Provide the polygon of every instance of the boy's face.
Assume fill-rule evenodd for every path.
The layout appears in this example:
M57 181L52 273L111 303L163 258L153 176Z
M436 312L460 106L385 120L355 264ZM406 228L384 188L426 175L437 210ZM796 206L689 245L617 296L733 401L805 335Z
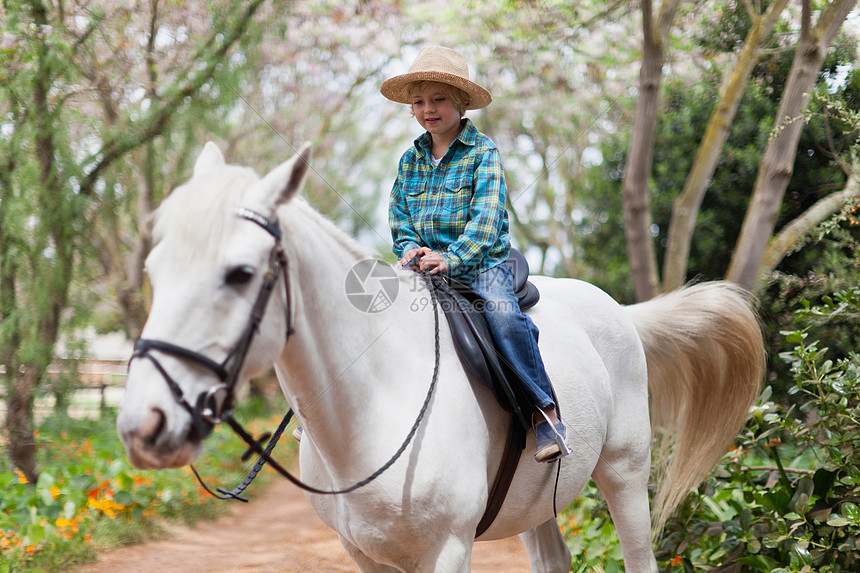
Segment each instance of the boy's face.
M412 100L412 110L417 120L421 126L433 135L452 140L459 134L461 114L455 106L447 90L441 85L431 84L420 89L412 91L410 95Z

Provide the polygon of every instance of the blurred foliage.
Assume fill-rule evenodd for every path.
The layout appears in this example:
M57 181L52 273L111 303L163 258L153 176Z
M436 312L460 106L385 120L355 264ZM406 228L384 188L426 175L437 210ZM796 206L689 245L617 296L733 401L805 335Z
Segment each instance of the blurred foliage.
M6 431L9 440L8 455L31 482L39 478L35 456L33 406L35 397L44 392L44 377L61 333L71 335L87 321L115 276L127 270L124 257L132 253L130 265L141 278L144 231L147 205L129 200L128 186L123 187L122 161L142 150L192 106L211 97L217 72L229 67L232 48L240 49L262 0L213 7L198 4L177 6L171 15L182 22L171 27L169 17L158 19L158 2L148 5L151 14L140 14L123 2L103 2L93 9L75 2L60 4L21 0L0 4L0 52L4 64L0 70L0 359L5 367L0 375L6 401ZM117 294L141 298L141 280L121 281ZM151 177L141 176L135 183L151 191ZM185 57L177 60L171 48L179 44Z
M0 567L0 573L69 570L73 565L96 559L96 550L157 539L168 522L192 523L202 518L212 518L230 506L211 497L200 488L189 467L168 470L144 471L130 467L114 426L115 412L110 411L96 421L54 416L45 419L35 432L41 474L36 484L29 484L19 471L9 467L8 460L0 458ZM197 467L208 484L232 488L243 478L249 464L239 461L246 446L227 428L219 425L206 443ZM248 399L240 405L236 418L251 421L246 426L255 434L276 427L286 406L282 398ZM273 474L264 470L246 493L252 497L270 480ZM277 450L279 459L287 459L296 452L295 442L285 439Z
M760 310L764 330L774 354L788 350L781 332L791 328L796 319L793 310L799 306L824 304L832 293L853 288L860 283L860 201L856 200L844 206L842 211L808 235L800 249L818 253L818 260L810 260L807 268L800 267L794 275L779 269L773 274L771 281L760 294ZM814 320L810 316L807 329L810 336L829 348L835 358L844 358L860 346L860 331L856 315L835 313L831 316L821 316ZM788 364L783 361L771 361L769 381L781 402L790 403L796 400L793 380L788 375Z
M729 263L779 103L779 92L773 86L787 76L791 63L792 51L776 51L760 65L745 92L701 207L691 248L688 277L697 280L722 279ZM721 78L715 71L705 72L693 82L680 78L669 79L664 88L664 104L658 121L651 189L651 204L658 264L662 264L673 200L683 185L695 158L691 152L697 148L719 94ZM616 137L608 138L601 148L604 163L591 169L586 176L582 202L590 216L581 225L587 229L581 236L582 256L589 273L581 277L596 284L621 301L633 303L632 286L628 277L620 186L623 173L628 133L620 130ZM846 174L838 160L846 158L859 137L855 127L839 120L836 114L827 112L824 99L816 99L808 115L796 156L793 176L787 190L777 228L794 219L818 200L845 186ZM818 89L832 101L842 102L848 109L856 110L860 96L860 71L843 69L858 56L853 48L840 48L831 52L819 76ZM801 275L829 256L826 243L809 243L782 261L777 270L784 274ZM860 229L846 228L847 233L860 239ZM844 74L843 82L831 87L831 79Z
M562 534L565 538L572 557L571 571L579 573L597 571L608 573L623 573L624 569L620 544L605 501L600 492L593 482L589 482L580 495L559 515L558 520Z

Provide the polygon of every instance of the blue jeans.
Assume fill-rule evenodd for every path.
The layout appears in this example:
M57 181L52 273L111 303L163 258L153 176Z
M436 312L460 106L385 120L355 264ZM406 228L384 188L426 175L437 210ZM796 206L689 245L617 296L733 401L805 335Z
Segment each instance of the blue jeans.
M532 320L519 309L518 301L513 289L513 274L507 264L501 263L480 274L470 286L485 302L484 315L497 346L501 353L501 357L519 377L526 393L535 407L543 409L554 405L550 382L540 355L538 345L539 332Z

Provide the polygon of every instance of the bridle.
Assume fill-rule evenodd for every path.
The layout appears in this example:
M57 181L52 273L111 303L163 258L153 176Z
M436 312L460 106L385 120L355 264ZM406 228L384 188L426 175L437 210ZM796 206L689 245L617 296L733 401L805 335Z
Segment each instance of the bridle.
M279 276L284 275L286 325L286 342L292 333L291 298L287 258L281 243L282 234L277 219L270 219L250 209L240 208L235 212L238 217L253 222L268 232L276 240L269 257L269 267L264 274L261 289L254 304L247 326L224 360L219 363L201 353L168 342L140 338L136 341L132 358L147 358L152 362L167 384L177 402L192 416L192 426L189 438L205 439L218 423L226 423L250 448L242 457L243 461L255 453L259 456L257 463L242 483L231 491L218 487L214 493L206 484L193 466L192 470L203 488L216 498L247 501L241 494L266 463L295 485L306 491L318 494L335 495L350 493L372 482L396 462L411 442L427 410L437 384L440 367L440 341L438 308L435 292L430 286L427 275L419 271L429 289L434 312L435 363L431 383L419 413L402 445L390 459L368 477L346 488L335 490L321 490L302 482L270 457L271 452L287 425L294 412L290 409L274 433L255 439L232 416L236 403L236 386L250 346L262 320L269 300ZM194 362L214 372L221 383L198 395L192 408L179 386L151 351L156 351ZM407 267L412 268L419 257L415 257ZM264 448L261 443L268 438L268 443Z
M191 415L193 436L202 440L211 433L215 425L229 418L236 404L236 386L250 346L264 316L266 308L279 276L283 275L287 329L287 341L292 333L291 303L288 266L288 260L281 244L282 235L277 219L269 219L251 209L241 208L235 212L238 217L253 222L268 232L276 240L269 256L269 266L263 276L261 287L253 306L249 320L242 334L220 364L204 354L165 341L140 338L135 343L132 359L147 358L152 362L167 384L177 402ZM154 355L153 351L189 360L213 372L221 382L198 395L192 407L180 387Z

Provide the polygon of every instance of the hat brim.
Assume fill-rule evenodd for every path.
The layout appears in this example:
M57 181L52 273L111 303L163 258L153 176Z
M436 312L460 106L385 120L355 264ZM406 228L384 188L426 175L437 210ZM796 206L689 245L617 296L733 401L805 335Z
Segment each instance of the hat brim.
M456 87L467 93L470 97L470 102L465 109L473 110L483 108L491 103L492 97L488 90L473 82L458 75L437 71L417 71L393 77L383 82L380 88L382 95L395 102L411 105L412 101L408 89L409 84L421 81L430 81L442 83Z

